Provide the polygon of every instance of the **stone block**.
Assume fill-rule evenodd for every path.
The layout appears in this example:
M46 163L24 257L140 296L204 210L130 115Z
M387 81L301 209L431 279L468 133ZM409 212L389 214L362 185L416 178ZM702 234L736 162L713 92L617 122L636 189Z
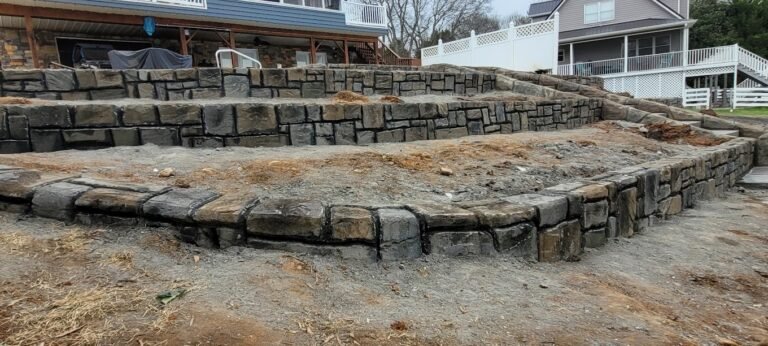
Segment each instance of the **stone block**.
M251 86L261 86L261 80L262 82L261 73L261 69L254 68L250 68L249 71L250 82Z
M191 222L193 212L198 208L210 202L219 196L219 194L210 190L198 189L172 189L172 190L152 198L145 202L142 207L144 216L148 218L180 222Z
M223 84L225 97L241 98L245 98L250 96L250 84L248 76L234 75L228 75L223 78L224 80Z
M203 121L205 133L211 135L225 136L236 135L236 127L234 111L232 106L227 104L216 104L218 105L211 104L203 107Z
M225 138L225 145L228 146L257 147L277 147L285 145L281 139L281 136L277 135L269 135L265 136L246 136L230 138Z
M581 252L581 229L579 221L575 220L562 223L554 227L544 230L538 234L539 240L539 261L544 262L556 262L562 260L574 260Z
M116 126L118 125L116 108L114 106L103 104L83 104L74 106L74 125L78 127L103 127Z
M32 129L30 132L30 141L32 144L32 150L36 152L51 152L65 149L62 135L60 130L52 130Z
M6 170L0 171L0 196L7 200L20 201L25 203L31 200L33 196L34 186L42 181L39 173L35 171L22 170L18 169L8 169Z
M112 146L111 131L107 129L69 129L62 131L63 138L68 147L105 147Z
M355 124L352 122L345 122L341 123L333 124L335 136L335 145L356 145Z
M303 123L307 121L306 110L303 104L281 104L277 106L277 114L279 117L279 124L294 124Z
M502 198L502 199L513 204L536 207L538 214L538 227L547 227L554 226L566 219L568 211L568 201L566 197L562 196L549 196L533 194L525 194Z
M21 116L11 116L7 118L8 122L7 137L11 139L20 140L25 140L29 138L29 128L28 124L27 117Z
M435 134L436 139L452 139L464 137L469 135L468 131L466 127L460 127L456 128L436 129Z
M8 107L8 116L21 115L26 116L28 120L28 125L32 128L67 128L72 126L68 107L63 105L39 105L41 106L27 107Z
M454 230L470 230L478 225L478 219L474 212L448 204L434 203L421 203L408 206L411 211L419 216L425 223L426 230L431 231L437 231L449 229Z
M637 188L630 188L619 192L617 202L618 236L625 237L630 237L633 235L636 222L638 218L637 197Z
M264 201L252 209L246 219L248 234L252 236L263 236L293 239L317 239L321 237L323 228L325 224L325 208L321 202L308 200L273 199Z
M231 227L235 228L244 223L246 211L258 201L252 197L244 197L240 195L225 195L199 208L195 213L193 217L194 221L207 225Z
M607 200L602 200L602 201L584 204L582 221L582 228L589 229L605 226L609 215L609 204Z
M304 82L301 86L301 94L303 98L323 98L326 96L325 89L325 82Z
M459 204L459 206L473 212L477 217L480 224L491 228L499 228L511 226L522 223L535 221L537 216L537 212L534 206L510 203L502 200L489 200L487 201L477 201Z
M114 146L137 146L141 144L138 129L134 128L121 128L117 129L112 129L111 134Z
M370 104L362 106L362 116L363 128L370 129L379 129L384 128L385 124L384 113L384 106L377 104Z
M240 246L246 244L246 235L244 229L228 228L224 228L220 227L216 229L219 248L224 249L235 246Z
M75 202L80 196L92 188L91 187L63 182L59 182L36 189L32 202L32 210L37 215L43 217L67 221L72 219L74 215Z
M344 120L344 115L345 110L343 105L335 104L329 104L323 106L323 112L322 119L325 121L335 121Z
M2 75L2 79L6 81L29 80L40 80L44 77L40 70L34 69L5 69Z
M180 145L180 140L178 130L175 128L164 128L140 128L140 137L143 144L154 144L160 146L176 146Z
M77 69L75 73L79 89L92 89L97 87L96 82L96 78L93 70L87 70Z
M515 225L493 229L492 231L496 236L499 252L529 259L536 260L538 252L537 229L533 223L529 222L524 222Z
M96 88L123 88L123 77L121 71L117 70L108 70L100 69L93 71L95 78Z
M247 134L269 134L277 132L277 118L274 106L266 104L239 104L235 106L237 116L238 133L242 135Z
M428 140L428 133L426 127L412 127L405 129L405 141L410 142L424 140Z
M287 85L286 71L283 69L262 69L263 81L263 85L269 87L286 87Z
M279 241L275 241L253 238L249 238L247 241L248 246L258 249L285 251L299 253L313 256L334 257L345 259L366 260L375 261L377 257L377 252L375 247L362 245L346 245L342 246L324 245L314 245L302 243Z
M129 216L138 216L143 202L150 198L153 194L130 191L104 188L95 188L86 192L75 201L75 207L91 212Z
M185 103L181 104L162 104L157 106L157 110L159 114L160 122L165 125L194 125L201 124L201 109L200 105Z
M412 104L405 103L401 104L394 104L390 105L392 119L397 120L402 120L417 119L420 117L419 104Z
M46 82L47 90L52 91L70 91L76 88L75 78L75 74L70 70L60 69L62 70L55 70L49 69L44 71L44 73Z
M30 144L28 140L0 140L0 154L7 154L22 153L31 151Z
M93 90L89 91L90 99L93 100L115 100L124 98L128 97L125 89L99 89L97 90Z
M385 143L404 142L404 133L403 129L394 129L396 130L382 131L376 133L376 138L378 143Z
M291 145L296 146L312 145L314 137L314 128L312 124L294 124L290 126L290 133Z
M212 87L222 87L222 74L220 69L216 68L198 68L199 80L199 84L201 88ZM193 97L198 98L197 95Z
M376 234L373 219L371 213L367 209L352 207L336 206L331 209L331 236L333 240L340 241L372 241L376 240Z
M154 125L158 124L157 112L155 106L150 104L130 104L123 107L122 118L123 124L128 126L147 125Z
M453 257L466 256L487 256L496 254L492 236L488 233L477 231L469 232L442 232L432 233L428 235L429 242L427 250L429 254L436 255L441 255Z
M604 246L607 242L606 229L602 228L600 229L596 229L588 231L584 234L584 247L589 248L598 248Z

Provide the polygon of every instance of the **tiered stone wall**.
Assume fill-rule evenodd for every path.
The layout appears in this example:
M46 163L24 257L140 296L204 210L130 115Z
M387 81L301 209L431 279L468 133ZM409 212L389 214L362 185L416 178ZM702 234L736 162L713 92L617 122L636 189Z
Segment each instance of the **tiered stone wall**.
M457 204L443 203L421 203L381 206L374 201L364 205L329 205L319 200L293 199L271 199L267 196L224 196L209 190L117 183L72 177L45 177L37 172L13 167L0 166L0 210L33 214L43 217L86 224L165 225L177 228L182 239L200 246L213 247L246 246L357 258L397 260L431 254L452 256L510 254L545 262L577 259L584 249L603 246L610 238L629 237L700 202L719 196L752 166L754 139L740 138L692 155L680 156L614 171L595 177L548 188L538 193Z
M0 75L0 94L4 96L16 96L57 100L101 100L127 98L170 100L207 99L226 97L242 98L247 97L278 98L323 98L344 90L350 90L366 95L383 95L410 96L432 94L475 94L492 91L495 84L494 74L474 73L446 73L329 69L232 69L202 68L197 69L159 70L3 70Z
M212 103L180 102L126 103L120 107L109 103L90 103L8 106L0 106L0 153L12 153L32 151L45 152L67 149L97 148L149 144L196 147L310 145L346 145L456 138L470 135L570 129L599 121L602 115L602 101L584 99L548 101L419 103L386 104L258 103L242 101L222 100Z

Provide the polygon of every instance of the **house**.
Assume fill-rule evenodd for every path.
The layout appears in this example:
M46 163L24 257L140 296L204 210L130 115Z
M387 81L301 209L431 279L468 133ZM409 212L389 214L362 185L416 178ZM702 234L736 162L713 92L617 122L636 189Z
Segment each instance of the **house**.
M222 67L250 67L255 64L250 58L258 60L266 67L290 67L316 63L411 64L411 59L400 59L380 42L379 37L387 33L387 18L384 6L365 4L351 0L4 0L0 5L0 60L1 68L45 68L53 66L75 66L84 60L104 60L105 52L112 49L123 50L135 50L151 47L165 48L192 57L194 66L213 66L216 62L215 52L220 49L235 49L244 56L228 53L221 54Z
M600 76L604 78L606 89L616 92L629 92L637 97L656 98L684 98L688 89L702 84L701 80L710 81L723 77L717 85L732 87L741 83L768 85L768 61L736 45L689 50L689 31L697 22L690 15L690 0L548 0L531 3L528 14L535 22L550 20L559 14L558 75Z

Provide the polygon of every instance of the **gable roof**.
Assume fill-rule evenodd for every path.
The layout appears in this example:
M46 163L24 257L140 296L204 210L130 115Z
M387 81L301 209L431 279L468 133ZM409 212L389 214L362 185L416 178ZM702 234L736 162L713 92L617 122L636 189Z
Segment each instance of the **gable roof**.
M546 19L551 19L552 15L560 9L564 3L569 0L552 0L549 1L534 3L530 5L528 15L531 17L536 17L546 15L549 17ZM661 7L668 12L678 19L685 19L682 15L667 5L658 0L652 0L652 2Z

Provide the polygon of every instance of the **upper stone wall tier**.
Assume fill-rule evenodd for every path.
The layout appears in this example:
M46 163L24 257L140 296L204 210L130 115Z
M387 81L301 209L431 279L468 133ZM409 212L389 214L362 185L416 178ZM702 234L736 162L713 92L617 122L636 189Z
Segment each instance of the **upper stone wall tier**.
M94 102L71 104L0 106L0 153L13 153L33 151L44 152L68 149L87 149L148 144L195 147L311 145L358 145L387 142L404 142L522 131L543 131L576 128L602 119L602 100L576 100L496 102L492 101L435 103L368 104L263 103L226 99L215 102L130 102L121 106Z
M431 94L453 94L460 95L484 93L495 89L495 75L483 73L441 73L421 71L360 70L319 68L299 69L233 69L201 68L195 69L161 70L76 70L54 69L32 70L0 70L0 95L55 100L103 100L129 98L168 100L213 99L224 97L242 98L251 97L274 98L324 98L344 90L349 90L366 95L382 95L411 96Z

